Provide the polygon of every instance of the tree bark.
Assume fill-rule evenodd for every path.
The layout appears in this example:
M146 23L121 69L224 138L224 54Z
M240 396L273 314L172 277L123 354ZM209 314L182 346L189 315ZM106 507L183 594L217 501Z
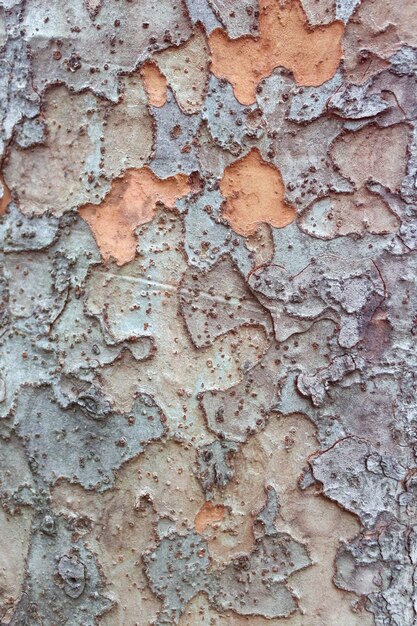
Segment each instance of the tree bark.
M0 481L0 623L4 626L214 626L415 626L417 622L416 440L417 200L416 80L417 70L417 4L411 0L51 0L0 0L0 242Z

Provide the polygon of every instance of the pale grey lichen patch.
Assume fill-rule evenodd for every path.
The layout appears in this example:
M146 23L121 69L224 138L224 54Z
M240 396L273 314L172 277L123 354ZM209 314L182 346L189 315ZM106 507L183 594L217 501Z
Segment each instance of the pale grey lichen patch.
M52 244L58 235L58 220L50 215L36 216L29 217L21 213L17 205L11 202L7 212L0 223L0 236L1 240L0 247L1 251L8 252L14 251L19 252L33 250L41 250L46 248Z
M187 210L184 217L185 237L185 249L191 266L196 266L201 269L211 269L225 253L228 253L238 266L241 272L246 275L252 268L251 255L245 244L244 238L230 230L221 214L221 209L224 199L220 192L216 189L204 189L202 193L180 201L176 204L181 209Z
M251 552L239 554L228 564L222 567L215 567L211 562L208 544L202 537L193 531L183 534L169 531L160 538L156 546L144 554L147 575L153 589L163 601L163 608L156 624L177 624L187 605L193 597L202 592L207 594L210 603L218 612L231 610L240 615L259 615L268 619L288 616L297 610L297 600L287 586L287 581L292 574L311 565L311 561L304 545L292 538L288 533L278 532L275 526L275 518L277 510L276 492L272 487L267 487L267 502L254 521L255 545Z
M390 471L384 457L375 450L365 441L353 438L344 438L336 443L332 448L323 452L311 461L314 477L322 483L326 496L339 502L343 507L359 516L365 525L370 526L376 523L378 516L388 512L396 516L397 510L397 500L402 489L401 482L405 477L405 468L394 468Z
M409 46L402 46L390 59L391 66L390 71L396 75L400 76L409 75L416 75L417 71L417 50Z
M259 0L239 0L233 4L233 10L230 10L230 3L226 0L208 0L215 14L228 33L229 37L233 39L247 35L258 35Z
M27 563L27 576L21 601L18 605L11 622L11 626L17 626L33 624L40 625L58 623L67 626L95 626L98 616L108 611L112 603L105 593L104 581L95 557L81 539L73 539L76 532L73 520L66 520L62 517L54 518L40 514L39 519L35 519Z
M360 4L362 0L336 0L336 15L337 19L341 19L345 22L348 22L355 10Z
M31 76L29 50L23 39L15 35L8 37L4 48L0 53L0 91L2 95L0 102L0 153L2 157L7 144L12 136L15 125L26 119L31 119L38 114L40 106L40 97L32 85Z
M152 111L155 121L156 135L154 153L149 165L153 172L162 179L180 173L190 174L198 169L194 141L201 120L199 114L188 115L183 113L176 102L174 97L169 90L166 103L160 108L152 107Z
M150 441L161 438L165 434L164 418L159 408L147 394L138 395L130 412L126 414L120 414L112 410L111 405L97 388L93 386L81 392L64 407L49 387L28 387L21 390L13 412L15 429L22 441L29 459L33 461L38 475L51 485L63 477L88 489L95 488L102 491L111 487L114 482L115 472L121 465L139 454Z
M230 83L218 79L212 75L208 88L207 94L202 111L202 119L207 121L208 127L215 142L236 156L247 151L263 135L266 124L263 118L262 111L257 105L243 106L236 100Z
M207 34L209 34L217 28L221 27L221 24L218 20L208 0L186 0L186 5L191 21L195 24L198 22L202 23Z
M346 259L331 256L317 258L301 272L292 278L283 267L271 265L256 271L250 275L249 283L264 305L270 310L274 323L275 334L278 341L283 341L294 333L309 330L312 320L320 318L336 319L340 322L339 345L345 348L351 348L363 337L363 331L376 308L380 305L384 298L384 286L380 275L372 262L352 261L348 264Z
M278 495L275 489L272 485L267 485L265 489L267 499L265 505L261 510L255 519L255 523L261 523L262 531L265 535L276 535L278 531L276 530L275 522L279 508L279 504Z
M33 59L34 84L41 92L49 82L64 82L77 91L88 88L113 100L117 100L117 81L119 72L132 72L138 63L149 57L151 52L180 43L190 35L191 27L181 3L165 2L158 10L159 20L154 20L156 5L153 0L146 0L140 3L104 3L96 17L90 15L86 3L81 0L75 0L67 6L56 0L46 4L40 0L36 0L25 7L22 26L25 30L24 38L31 47Z
M374 613L376 626L383 626L388 623L397 626L404 624L412 624L415 618L415 604L416 532L415 525L408 526L392 519L382 518L380 522L381 529L374 528L373 532L362 533L350 543L342 544L339 550L336 563L336 584L341 588L366 597L369 609Z
M335 358L329 366L313 374L309 374L302 372L297 379L297 388L302 395L310 398L314 406L319 406L323 404L326 398L326 392L330 384L340 381L345 375L358 369L354 359L349 355L344 355Z
M43 122L37 118L35 119L26 119L16 127L15 142L22 148L28 148L45 142L45 126Z
M143 556L146 568L146 572L153 590L163 601L163 608L162 613L156 624L159 626L163 624L178 624L180 617L189 601L198 593L206 589L209 579L209 553L206 541L195 532L190 532L184 535L173 533L163 537L158 545Z
M343 82L343 77L341 72L337 72L333 77L318 87L300 87L294 90L291 100L291 105L289 110L288 117L291 121L302 123L303 122L309 122L320 117L326 111L329 101L335 92L337 93Z
M370 83L362 85L353 85L355 84L340 85L330 97L327 105L329 110L332 110L343 118L350 119L356 119L371 118L376 116L389 108L389 104L377 94L369 94Z
M198 476L202 486L207 496L210 497L215 490L224 488L232 480L234 473L232 464L232 460L238 449L238 445L234 442L220 439L197 449L197 464Z
M404 178L402 183L401 194L405 201L414 204L417 198L417 130L414 126L413 133L413 138L409 148L410 152L409 159L407 166L407 174Z

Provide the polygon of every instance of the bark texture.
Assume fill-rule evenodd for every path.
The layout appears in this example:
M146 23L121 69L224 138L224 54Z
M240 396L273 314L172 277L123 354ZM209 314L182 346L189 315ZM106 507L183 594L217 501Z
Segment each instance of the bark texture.
M416 626L417 622L417 277L417 2L405 0L0 0L0 622L2 626Z

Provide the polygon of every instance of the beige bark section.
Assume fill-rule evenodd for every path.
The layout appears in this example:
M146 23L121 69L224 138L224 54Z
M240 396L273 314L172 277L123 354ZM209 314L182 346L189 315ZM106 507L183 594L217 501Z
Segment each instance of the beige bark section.
M127 626L140 626L152 623L161 604L148 587L141 556L156 540L155 528L158 520L164 518L181 533L193 526L193 520L204 504L204 497L200 485L192 471L196 452L191 445L172 441L156 442L148 446L144 453L125 465L118 473L114 489L99 495L62 480L53 490L52 502L55 511L91 521L83 525L87 529L83 538L97 556L108 585L106 590L115 602L114 608L99 620L100 626L113 626L118 623Z
M162 443L152 444L136 462L137 474L137 497L147 498L151 500L155 509L160 517L165 517L170 520L177 531L182 533L188 528L192 528L195 517L201 509L205 501L201 486L192 470L195 458L195 451L190 444L173 441ZM148 539L148 545L152 543Z
M280 172L275 166L263 160L258 149L254 148L246 155L225 168L223 177L220 182L220 189L226 200L222 210L223 215L235 232L244 236L254 235L260 224L265 223L275 227L283 227L294 221L297 211L284 200L285 188Z
M112 367L101 369L101 377L103 388L110 396L119 410L130 410L133 396L127 392L145 391L154 396L162 407L172 429L178 428L184 438L189 441L196 437L198 441L205 442L208 437L196 394L205 389L225 389L241 381L243 377L242 366L245 362L256 363L261 357L267 345L267 341L264 330L258 327L244 327L240 329L238 337L231 333L219 338L209 347L202 350L195 349L179 317L179 310L174 299L168 297L165 306L167 325L162 336L156 340L156 347L154 356L146 362L137 362L127 351Z
M398 124L384 128L374 125L369 125L355 132L345 134L336 139L330 153L341 174L351 180L358 189L363 188L368 180L378 182L394 192L398 192L401 182L406 170L407 156L407 148L410 130L407 124Z
M4 498L0 513L0 618L2 624L8 624L13 612L21 596L25 575L26 558L29 550L31 525L34 514L33 508L23 506L19 508L10 497L11 508L8 507L7 497L22 490L24 486L29 490L33 490L33 479L28 462L22 447L16 438L12 437L10 439L2 438L0 442L1 473L0 478L0 489Z
M378 234L393 233L399 228L399 219L391 211L388 206L380 197L361 187L355 194L331 194L327 197L314 203L303 213L299 222L302 229L309 234L326 239L353 234L362 234L366 232Z
M42 214L48 211L57 215L88 202L99 202L109 188L109 180L119 175L127 168L143 166L152 152L152 119L148 112L146 94L138 74L122 77L120 84L121 97L118 103L114 105L89 93L74 94L63 86L50 88L44 96L43 115L47 131L45 144L22 150L14 144L11 149L4 167L5 180L10 190L16 194L22 211L28 214Z
M195 528L198 533L202 533L208 526L214 523L222 520L225 514L225 508L221 505L213 505L211 501L206 501L197 514L195 518Z
M3 509L0 509L0 524L1 528L0 539L0 618L3 624L8 624L14 609L22 593L25 574L25 563L29 548L31 524L33 516L33 511L25 507L18 513L11 515L7 514Z
M41 214L49 210L59 215L72 206L89 199L86 184L89 169L87 163L89 156L95 152L88 133L87 109L95 105L95 99L88 94L73 95L63 86L47 91L44 99L43 116L47 129L46 144L23 150L16 146L12 147L4 168L5 179L10 189L17 195L22 211L29 214L34 213Z
M333 0L301 0L301 4L307 17L308 23L312 26L330 23L336 19L336 2Z
M203 594L189 604L180 623L184 626L223 624L228 626L282 624L293 626L332 626L336 623L342 626L371 626L371 616L355 605L355 596L337 589L332 582L333 562L339 541L354 535L360 527L353 517L311 490L301 492L296 482L305 464L306 457L317 449L313 425L303 416L278 417L274 416L265 430L246 444L235 460L236 478L225 490L223 502L207 503L193 471L195 451L190 444L172 441L151 443L142 455L125 465L118 473L115 489L99 496L62 480L53 490L52 504L55 511L91 520L83 525L85 532L83 539L97 555L108 584L108 591L115 602L115 607L98 621L103 626L119 623L129 626L152 622L161 604L149 590L140 556L155 540L155 526L157 519L164 518L181 533L195 521L197 530L207 538L215 566L253 547L253 519L265 501L264 487L268 484L275 486L279 496L280 507L276 522L277 528L306 543L314 565L290 577L290 585L299 597L300 612L284 620L266 620L260 616L248 618L231 613L220 615L210 608Z
M254 518L265 503L265 487L270 484L276 489L280 505L276 521L277 530L290 533L294 538L306 544L313 562L312 566L291 576L289 584L299 598L299 613L284 620L267 620L250 616L250 621L234 614L219 616L210 609L202 596L189 605L180 626L190 626L196 624L254 625L283 624L294 626L371 626L373 619L371 614L363 611L356 605L357 597L336 588L333 582L334 560L340 540L352 537L359 531L359 523L355 518L311 489L302 492L298 486L298 478L305 467L308 456L316 451L318 446L313 425L303 415L283 416L274 415L264 431L248 441L233 461L236 476L227 487L222 498L217 498L213 504L225 506L229 513L219 522L207 526L203 534L208 540L211 553L215 561L224 562L243 551L251 550L254 540L252 531Z
M413 0L402 2L395 0L363 0L347 26L343 43L344 56L347 73L347 79L356 83L363 83L387 67L389 57L397 51L402 45L417 46L417 31L415 26L417 22L417 3Z
M336 21L329 25L313 28L309 27L304 11L298 0L287 0L281 3L274 0L260 0L259 38L247 37L231 40L223 30L217 29L210 35L209 42L212 58L212 70L215 75L230 81L237 99L243 104L252 104L256 98L257 87L262 80L271 74L276 67L282 66L292 71L298 85L318 86L333 76L337 69L342 54L341 41L344 30L343 22Z
M52 498L54 510L84 520L82 538L96 555L106 580L106 593L116 603L111 611L99 618L99 626L112 626L117 623L126 626L137 626L143 623L151 623L160 608L160 602L151 592L148 587L141 556L154 536L155 515L150 502L140 498L138 472L136 460L124 466L119 473L114 490L99 495L63 481L54 488Z
M140 228L139 238L144 255L121 269L118 275L105 269L92 275L85 285L85 306L89 315L100 316L105 312L107 329L110 335L118 340L127 339L130 335L123 323L123 318L129 311L139 333L138 304L142 301L137 291L149 289L149 299L145 299L145 308L152 307L152 316L144 316L144 323L149 325L142 333L154 337L155 349L153 357L145 361L137 361L127 352L116 362L107 368L103 367L100 373L104 393L108 393L119 410L130 410L134 392L139 391L151 394L157 401L167 418L167 425L181 433L188 441L195 437L195 442L203 442L209 438L197 396L199 392L211 389L226 389L243 380L245 364L254 365L261 360L269 344L269 340L263 327L255 325L242 327L237 333L230 332L214 340L212 345L200 350L196 350L180 313L179 292L182 276L188 267L182 251L183 237L181 219L173 213L162 211L150 222ZM189 520L192 527L199 508L204 504L203 499Z
M308 233L325 239L352 234L362 234L366 232L381 234L395 232L399 226L399 219L380 196L366 188L370 182L376 182L393 192L398 192L403 178L406 172L407 150L410 128L405 124L397 124L384 128L374 125L369 125L355 132L347 133L337 138L331 149L331 153L340 173L351 181L355 187L355 192L341 194L333 193L323 199L316 201L304 212L299 221L301 227Z
M182 45L176 48L170 48L154 56L161 71L175 95L179 105L185 113L192 114L200 110L204 99L209 77L209 49L203 27L198 26L190 39Z
M152 119L147 108L147 97L139 71L127 76L122 76L119 80L120 100L115 106L105 103L103 113L103 130L104 140L101 147L102 163L105 176L109 178L117 177L128 168L139 168L146 163L151 154L153 143L153 136Z

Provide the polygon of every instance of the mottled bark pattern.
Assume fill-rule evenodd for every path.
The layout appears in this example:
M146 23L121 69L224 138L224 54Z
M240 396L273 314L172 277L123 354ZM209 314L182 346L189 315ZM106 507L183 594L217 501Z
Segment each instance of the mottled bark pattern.
M417 622L417 208L417 3L413 0L0 0L0 625L21 626L416 626Z

